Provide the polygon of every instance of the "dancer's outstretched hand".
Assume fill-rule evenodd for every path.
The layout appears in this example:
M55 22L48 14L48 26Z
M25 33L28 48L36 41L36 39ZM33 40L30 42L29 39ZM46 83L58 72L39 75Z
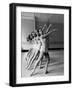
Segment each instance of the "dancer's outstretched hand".
M56 29L52 29L51 26L52 28L52 24L50 24L47 29L48 30L44 30L47 32L43 33L42 38L46 38L48 35L54 31L56 31Z

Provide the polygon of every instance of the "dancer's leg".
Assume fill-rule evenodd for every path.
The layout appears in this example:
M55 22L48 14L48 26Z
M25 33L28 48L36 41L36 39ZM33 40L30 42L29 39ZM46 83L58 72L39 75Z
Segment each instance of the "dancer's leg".
M34 61L34 60L38 58L38 51L36 49L35 53L31 59L27 67L27 69L30 69L30 67Z
M37 62L36 63L35 68L33 70L31 75L32 77L40 61L39 61Z
M46 58L47 60L45 73L46 75L49 71L48 70L48 65L50 62L50 57L48 51L46 54Z
M43 55L43 52L40 52L40 55L34 66L34 68L31 75L32 76L36 69L38 64L40 61Z
M26 58L25 58L28 63L28 60L32 54L33 49L32 48L28 51L27 56Z
M40 70L42 67L41 66L42 65L43 55L40 61ZM43 54L44 55L44 54Z

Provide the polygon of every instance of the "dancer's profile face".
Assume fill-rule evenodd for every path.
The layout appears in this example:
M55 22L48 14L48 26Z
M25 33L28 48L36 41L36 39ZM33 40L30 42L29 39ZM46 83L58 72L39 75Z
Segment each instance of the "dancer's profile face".
M28 42L30 40L28 35L27 40Z
M33 32L31 33L32 39L35 37L35 32Z
M39 36L38 35L37 31L35 29L35 37Z
M31 41L34 37L34 34L32 34L30 35Z
M40 28L39 30L39 34L41 37L42 33L42 30Z
M27 41L31 41L32 38L30 34L27 38Z

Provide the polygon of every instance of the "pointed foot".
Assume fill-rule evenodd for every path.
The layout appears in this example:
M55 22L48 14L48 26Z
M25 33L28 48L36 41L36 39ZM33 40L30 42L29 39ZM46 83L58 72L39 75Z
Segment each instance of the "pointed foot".
M46 71L45 74L48 74L49 72L50 71Z

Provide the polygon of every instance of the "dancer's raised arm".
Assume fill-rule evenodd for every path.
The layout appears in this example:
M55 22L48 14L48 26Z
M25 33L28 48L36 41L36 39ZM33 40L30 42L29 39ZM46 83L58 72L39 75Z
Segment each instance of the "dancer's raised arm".
M50 28L52 27L52 24L50 24L47 29L46 32L46 34L49 30L50 32Z
M47 28L47 25L45 23L42 29L42 32L45 28L46 26Z
M54 31L56 31L56 29L51 29L53 30L49 31L43 35L42 34L42 38L46 38L48 35Z

